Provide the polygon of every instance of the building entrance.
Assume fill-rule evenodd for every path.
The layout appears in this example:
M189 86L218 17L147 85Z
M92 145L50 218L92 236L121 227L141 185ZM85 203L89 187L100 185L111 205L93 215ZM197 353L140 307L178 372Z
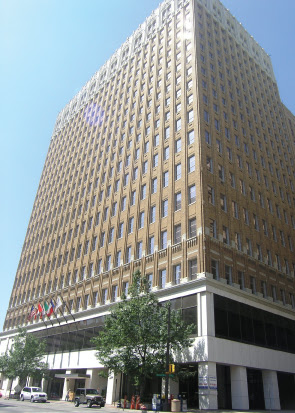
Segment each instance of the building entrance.
M216 368L217 370L217 382L218 394L217 392L218 398L218 409L232 409L231 390L231 385L230 366L223 365L217 364Z
M262 374L261 370L253 369L247 369L248 392L249 398L249 409L251 410L260 409L264 410L265 408L264 394L263 385L263 381Z
M277 373L279 391L281 408L283 410L295 410L295 395L294 391L295 387L295 376L294 374L282 373Z
M181 396L187 399L187 406L190 408L199 408L198 382L198 364L192 365L185 365L185 364L180 367L179 380L179 392Z
M62 398L64 382L64 379L55 377L56 373L62 373L59 369L59 371L54 370L50 372L50 376L48 380L47 392L49 400L50 399L60 399Z

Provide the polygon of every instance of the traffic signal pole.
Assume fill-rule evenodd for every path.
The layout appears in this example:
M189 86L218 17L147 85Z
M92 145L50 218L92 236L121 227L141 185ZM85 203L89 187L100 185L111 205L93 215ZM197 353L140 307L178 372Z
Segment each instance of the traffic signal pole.
M168 307L168 311L167 330L167 338L166 357L166 365L165 370L166 368L165 381L165 402L164 411L168 411L169 409L168 395L169 379L169 371L170 351L170 326L171 308L171 304L169 300Z

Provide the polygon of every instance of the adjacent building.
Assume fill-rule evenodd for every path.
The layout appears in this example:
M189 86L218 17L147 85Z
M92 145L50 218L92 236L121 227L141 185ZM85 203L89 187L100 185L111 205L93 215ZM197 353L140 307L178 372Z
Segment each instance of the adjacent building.
M139 269L147 278L160 301L171 300L173 307L182 310L183 317L196 324L194 346L176 361L196 375L170 383L170 393L184 393L189 405L202 408L265 409L295 408L295 289L294 278L295 218L294 117L282 103L269 56L218 0L167 0L162 3L95 74L59 114L55 125L27 231L0 341L2 353L10 346L18 326L25 326L29 331L47 339L50 379L42 384L51 396L64 397L68 389L84 385L101 389L106 395L108 404L118 399L121 387L128 390L119 375L105 380L96 373L105 367L98 364L90 340L103 326L103 318L123 293L127 294L133 272ZM51 300L56 303L59 295L63 301L56 318L27 320L32 307ZM151 384L151 393L161 392L161 381ZM3 376L2 389L9 389L11 383Z

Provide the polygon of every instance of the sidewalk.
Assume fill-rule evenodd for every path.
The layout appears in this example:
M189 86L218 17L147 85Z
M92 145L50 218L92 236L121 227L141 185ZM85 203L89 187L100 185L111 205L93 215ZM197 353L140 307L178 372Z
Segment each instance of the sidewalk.
M244 412L251 413L261 413L274 412L291 413L295 413L295 411L293 410L218 410L207 410L193 409L189 409L188 408L187 413L246 413ZM105 407L106 409L118 412L123 411L129 413L141 412L140 411L140 410L118 408L112 405L106 405ZM150 410L142 411L142 412L151 413L155 413L154 411ZM181 412L174 412L177 413L183 413Z
M274 412L291 413L295 413L295 411L293 410L208 410L192 409L188 409L187 413L243 413L247 412L248 413L261 413ZM131 413L137 413L142 412L151 413L155 413L154 411L150 410L143 411L131 409L128 409L118 408L114 405L106 405L101 409L105 409L107 412L118 413L122 412ZM65 404L71 403L61 400L50 400L51 403L67 403ZM183 413L181 412L174 412L177 413Z

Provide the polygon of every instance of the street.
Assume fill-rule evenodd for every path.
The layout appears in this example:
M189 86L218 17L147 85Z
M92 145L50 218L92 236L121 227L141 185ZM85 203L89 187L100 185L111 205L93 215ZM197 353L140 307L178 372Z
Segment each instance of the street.
M16 413L53 412L57 413L62 412L74 412L78 413L81 409L82 410L88 407L85 405L81 405L77 408L74 407L74 403L62 401L49 401L45 403L31 403L27 401L22 402L22 401L12 399L8 400L0 399L0 410L6 413ZM101 413L113 413L118 412L118 409L110 407L104 408L100 408L94 405L92 408L94 412L97 411L101 411Z

